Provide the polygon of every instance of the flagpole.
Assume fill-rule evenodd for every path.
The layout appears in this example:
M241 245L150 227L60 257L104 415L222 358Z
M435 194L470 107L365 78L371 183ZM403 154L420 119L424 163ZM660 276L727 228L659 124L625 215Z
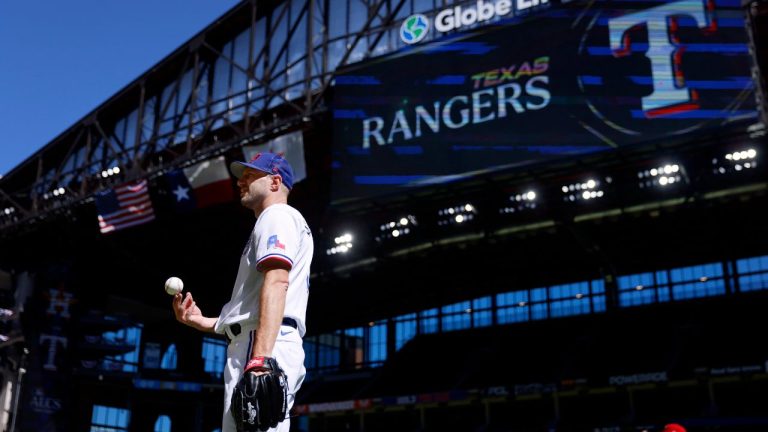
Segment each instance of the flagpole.
M15 427L17 418L18 410L18 405L21 392L22 388L21 387L23 375L26 373L26 369L24 368L26 356L29 352L27 348L23 348L23 351L19 365L17 373L17 379L12 412L13 414L12 418L11 425L9 432L15 432Z

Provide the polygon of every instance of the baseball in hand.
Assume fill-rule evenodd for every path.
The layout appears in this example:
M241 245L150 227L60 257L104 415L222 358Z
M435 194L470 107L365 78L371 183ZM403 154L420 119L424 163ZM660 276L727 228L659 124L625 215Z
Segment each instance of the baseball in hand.
M182 291L183 287L183 283L181 279L177 277L170 277L165 283L165 290L169 295L173 296Z

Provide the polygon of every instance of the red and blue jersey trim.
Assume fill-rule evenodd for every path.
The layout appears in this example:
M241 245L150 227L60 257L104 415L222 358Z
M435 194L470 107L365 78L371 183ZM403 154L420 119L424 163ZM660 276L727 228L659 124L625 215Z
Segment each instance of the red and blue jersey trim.
M280 266L284 266L287 265L289 270L293 267L293 262L290 258L286 256L281 254L272 253L264 256L257 261L256 266L257 270L261 271L264 267L267 262L274 262Z

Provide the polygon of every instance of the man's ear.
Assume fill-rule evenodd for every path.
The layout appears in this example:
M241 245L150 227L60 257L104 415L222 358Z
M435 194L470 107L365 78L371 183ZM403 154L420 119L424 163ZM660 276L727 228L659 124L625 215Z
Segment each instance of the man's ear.
M280 186L282 183L282 177L278 174L276 174L271 176L272 181L271 182L270 186L270 190L274 192L280 190Z

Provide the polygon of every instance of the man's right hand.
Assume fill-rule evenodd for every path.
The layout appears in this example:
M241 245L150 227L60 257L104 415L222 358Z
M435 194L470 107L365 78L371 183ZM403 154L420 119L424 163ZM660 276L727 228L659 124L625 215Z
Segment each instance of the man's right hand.
M176 319L181 323L199 330L213 333L216 320L215 318L208 318L203 316L201 310L197 306L190 292L187 292L184 298L181 293L176 294L173 299L172 305Z

